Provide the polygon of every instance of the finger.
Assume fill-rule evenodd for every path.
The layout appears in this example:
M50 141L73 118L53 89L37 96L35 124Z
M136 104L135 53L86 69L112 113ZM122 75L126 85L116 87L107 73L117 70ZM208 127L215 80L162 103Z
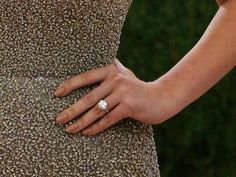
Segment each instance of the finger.
M69 133L76 133L81 130L85 128L94 122L99 118L104 116L106 113L106 111L100 110L98 107L98 105L96 105L82 117L78 120L66 128L66 131ZM116 94L112 94L105 98L105 100L108 105L108 110L112 110L115 106L119 104L119 99Z
M93 135L102 131L110 127L117 122L122 119L125 118L125 112L120 103L119 105L115 107L112 111L107 114L102 118L98 121L89 127L85 129L82 133L88 135Z
M98 102L100 99L105 97L111 93L112 91L112 84L107 80L90 92L86 94L86 95L76 102L71 106L60 113L58 115L56 119L58 122L63 124L66 123L74 118L88 109Z
M68 79L63 81L57 88L54 93L56 97L57 96L64 96L76 89L81 87L99 82L105 79L108 74L113 67L114 69L114 65L109 65L107 66L101 67L91 70L85 72L77 75L75 75Z

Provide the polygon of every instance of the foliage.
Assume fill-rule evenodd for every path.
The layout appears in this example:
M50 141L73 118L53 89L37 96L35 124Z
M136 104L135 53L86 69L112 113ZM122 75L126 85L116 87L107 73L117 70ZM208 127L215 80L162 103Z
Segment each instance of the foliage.
M183 111L169 120L162 124L153 126L154 130L157 150L161 173L163 177L177 176L178 177L197 177L201 176L208 177L232 177L236 176L236 127L236 83L235 70L233 70L204 95L184 109ZM217 5L214 1L196 0L180 0L176 1L170 0L161 1L151 0L147 1L141 0L139 1L134 1L129 11L126 21L124 25L118 57L125 66L133 70L139 78L147 81L151 81L156 79L166 72L172 67L194 46L201 36L210 22L217 10Z

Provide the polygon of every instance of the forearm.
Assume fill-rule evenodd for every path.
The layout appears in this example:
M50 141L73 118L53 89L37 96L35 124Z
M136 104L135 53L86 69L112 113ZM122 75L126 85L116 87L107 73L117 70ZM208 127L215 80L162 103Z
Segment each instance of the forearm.
M227 1L228 0L216 0L219 6L223 4L223 3Z
M157 86L159 91L161 90L163 91L162 95L169 96L170 100L172 100L174 108L179 111L202 95L214 85L235 66L236 62L236 9L236 0L229 0L222 5L219 9L217 13L211 23L202 37L193 49L176 64L171 70L161 77L154 82Z

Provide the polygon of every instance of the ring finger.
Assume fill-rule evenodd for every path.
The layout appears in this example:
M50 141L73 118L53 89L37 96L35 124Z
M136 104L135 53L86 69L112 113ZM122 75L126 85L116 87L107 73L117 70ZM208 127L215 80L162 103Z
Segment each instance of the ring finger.
M71 120L91 107L97 102L98 102L100 98L103 98L108 95L112 92L112 85L109 81L105 80L107 81L102 82L99 86L87 94L78 101L76 102L71 106L60 113L58 115L56 119L59 123L64 124Z
M99 109L97 103L92 109L88 111L85 115L75 122L67 127L66 130L69 133L76 133L81 130L87 127L98 119L102 117L106 114L106 112L105 110L101 110ZM110 111L117 105L119 104L119 98L117 98L116 94L111 94L105 98L106 103L107 101L108 107L107 109Z

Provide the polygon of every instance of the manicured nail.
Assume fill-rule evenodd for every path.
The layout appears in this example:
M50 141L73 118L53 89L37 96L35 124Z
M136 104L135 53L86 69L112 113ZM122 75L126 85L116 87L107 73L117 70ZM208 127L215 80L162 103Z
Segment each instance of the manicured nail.
M62 86L59 87L59 89L58 87L54 93L54 95L58 96L62 94L64 92L65 88Z
M59 123L63 123L67 118L67 114L63 113L61 114L59 114L56 119L56 121L61 122Z
M69 133L74 133L75 129L76 131L76 126L73 124L71 125L67 127L66 127L65 131Z

